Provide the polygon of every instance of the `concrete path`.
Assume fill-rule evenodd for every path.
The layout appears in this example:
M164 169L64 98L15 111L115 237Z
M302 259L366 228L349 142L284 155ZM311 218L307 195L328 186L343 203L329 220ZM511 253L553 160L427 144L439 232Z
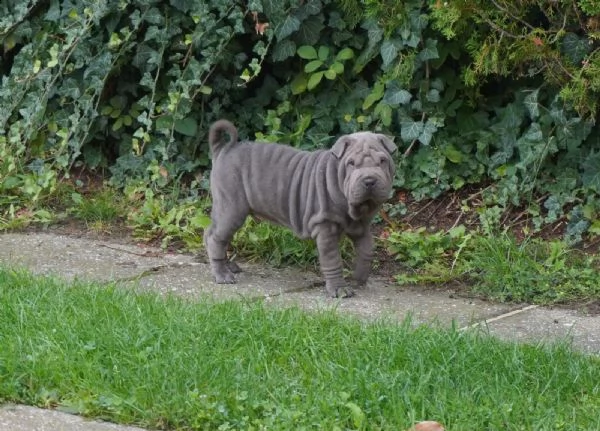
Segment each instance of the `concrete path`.
M326 298L318 274L287 268L276 268L241 263L244 273L238 274L238 285L218 285L213 282L207 265L190 255L166 253L156 248L136 246L126 242L112 242L43 233L13 234L0 234L0 262L4 265L27 268L37 274L51 274L70 279L83 279L119 282L123 287L196 298L207 295L217 300L237 298L249 300L261 300L274 305L285 306L297 305L310 310L335 308L339 313L370 319L382 318L400 320L410 315L415 323L436 323L447 325L454 321L463 331L477 327L503 339L537 343L569 340L576 349L589 354L600 354L600 316L589 316L576 310L519 305L496 304L474 299L458 297L450 291L409 288L401 289L385 278L373 277L365 290L359 290L354 298L335 300ZM92 422L67 414L21 406L0 406L0 431L42 431L49 430L132 431L135 429L98 422Z

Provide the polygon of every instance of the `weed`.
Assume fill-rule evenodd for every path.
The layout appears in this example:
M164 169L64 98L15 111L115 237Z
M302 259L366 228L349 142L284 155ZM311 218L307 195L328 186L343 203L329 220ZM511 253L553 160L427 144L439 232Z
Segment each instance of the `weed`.
M471 278L474 282L473 290L482 293L491 298L504 301L547 303L556 303L597 297L600 293L600 275L597 270L597 258L581 255L561 241L544 241L530 238L518 243L512 236L505 234L493 237L478 237L466 252L464 264Z
M302 266L315 266L318 261L318 254L314 240L302 240L296 237L289 229L249 217L242 228L237 232L232 243L236 253L250 260L261 260L277 266L288 264Z
M286 265L293 265L301 267L311 267L316 268L318 264L318 252L315 242L311 239L306 240L298 238L290 229L264 221L249 217L242 228L236 234L232 244L236 253L250 260L261 260L277 266ZM344 235L340 245L342 257L346 267L350 267L354 258L352 242Z
M89 225L109 225L114 223L120 218L127 214L125 203L120 192L110 188L104 188L91 194L81 194L75 191L72 192L70 198L73 204L71 208L68 212L77 219L81 220Z
M580 254L562 241L546 241L530 238L520 242L506 233L497 235L482 235L467 233L462 226L447 231L429 233L423 228L413 231L393 232L385 241L388 251L408 267L406 272L395 276L398 284L443 283L455 280L465 282L470 290L489 298L501 301L532 302L546 304L585 300L600 296L600 275L597 270L599 258Z
M202 232L210 223L210 218L206 213L209 203L208 198L193 198L183 201L177 200L178 191L174 191L171 196L162 194L156 195L150 188L134 188L128 191L128 197L134 207L128 216L127 221L135 236L146 241L160 240L163 248L174 242L181 242L188 249L194 250L202 247Z
M466 234L465 226L458 226L446 232L442 231L429 233L424 226L415 230L394 231L386 238L387 248L389 253L404 264L414 268L429 263L440 260L445 260L459 253L466 245L471 238L471 234Z
M395 231L388 235L385 241L386 250L396 259L400 261L409 269L410 273L397 275L396 279L399 284L418 283L434 283L447 282L460 276L460 271L455 271L455 267L463 251L468 245L472 237L472 233L466 233L465 227L461 225L451 229L447 232L441 231L430 233L423 227L415 230Z

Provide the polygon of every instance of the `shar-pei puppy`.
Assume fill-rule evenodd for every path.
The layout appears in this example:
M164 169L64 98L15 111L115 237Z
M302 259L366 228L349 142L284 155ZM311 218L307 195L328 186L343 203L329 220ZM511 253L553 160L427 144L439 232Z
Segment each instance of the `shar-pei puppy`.
M366 284L373 256L373 239L369 228L372 218L391 193L395 166L391 156L397 148L391 140L383 134L360 132L341 136L330 150L302 151L281 144L250 142L238 142L238 132L234 125L225 119L212 124L209 133L209 142L212 153L212 168L210 179L213 206L211 217L212 223L205 232L204 239L213 275L217 283L235 283L234 273L238 267L227 259L227 248L234 234L243 224L249 213L289 228L300 238L314 238L318 250L319 261L327 293L333 297L353 295L353 290L343 279L340 240L345 233L353 242L356 256L352 285L360 286Z

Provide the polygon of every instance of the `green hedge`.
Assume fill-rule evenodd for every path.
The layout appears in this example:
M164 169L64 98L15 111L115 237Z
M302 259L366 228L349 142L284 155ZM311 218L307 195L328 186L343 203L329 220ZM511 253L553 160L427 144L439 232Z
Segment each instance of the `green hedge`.
M472 184L486 184L479 209L482 222L493 225L508 208L524 205L538 227L570 213L568 233L577 239L585 230L599 231L600 143L596 122L600 92L600 7L595 0L564 1L532 0L524 2L471 0L453 1L266 0L230 1L221 0L121 1L7 0L0 5L0 36L2 40L0 106L0 210L5 220L21 208L34 207L74 165L108 169L114 185L163 190L191 181L210 167L206 136L208 124L221 117L233 119L244 137L283 142L306 149L329 145L336 135L367 128L395 135L400 146L396 187L410 190L418 200Z

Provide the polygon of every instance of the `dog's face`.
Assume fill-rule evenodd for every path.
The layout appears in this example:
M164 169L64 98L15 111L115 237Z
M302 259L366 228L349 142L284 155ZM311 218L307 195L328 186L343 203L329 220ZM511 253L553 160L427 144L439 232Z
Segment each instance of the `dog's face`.
M395 170L395 164L391 156L396 150L394 143L385 135L368 132L359 132L340 137L331 149L334 155L340 159L338 174L340 186L348 202L350 217L356 220L372 216L379 206L389 198L392 188L392 183Z

